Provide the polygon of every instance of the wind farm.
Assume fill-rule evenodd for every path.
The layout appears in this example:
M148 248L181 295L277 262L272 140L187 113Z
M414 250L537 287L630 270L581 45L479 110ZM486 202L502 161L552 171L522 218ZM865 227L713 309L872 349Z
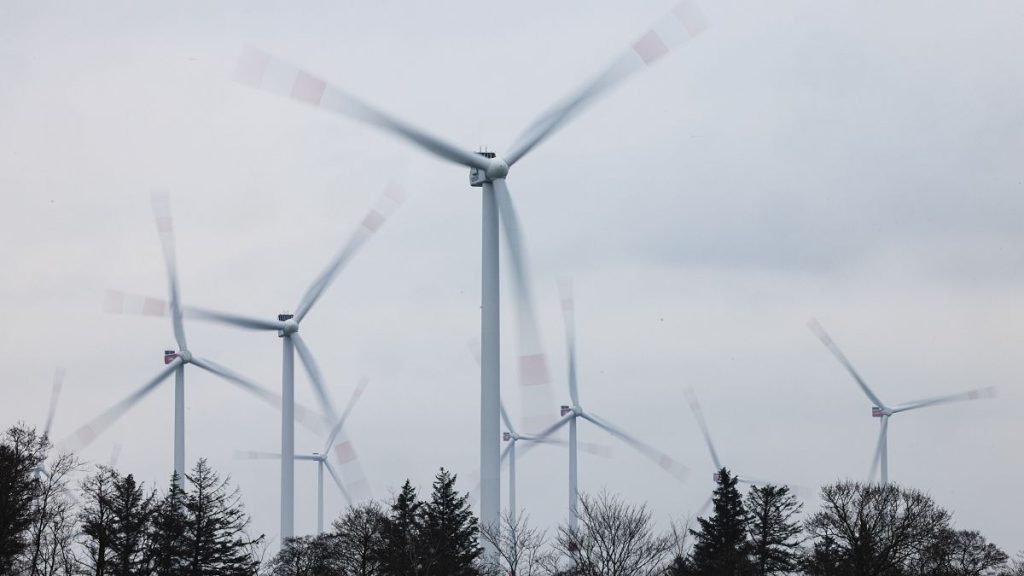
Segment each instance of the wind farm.
M195 36L184 47L161 8L124 7L144 34L121 36L112 21L75 31L72 17L19 8L0 63L23 93L0 90L9 141L0 144L0 176L9 205L2 222L4 292L11 306L3 369L2 423L32 427L54 446L33 474L44 481L61 453L73 453L83 466L66 475L73 488L99 468L129 471L148 490L190 489L199 459L237 487L252 536L264 536L271 558L290 540L335 533L334 520L373 502L389 514L408 481L423 499L450 472L480 528L503 527L508 514L547 529L549 541L587 529L600 494L646 505L658 530L720 513L715 500L733 479L741 495L770 484L795 495L807 520L829 507L821 489L850 481L869 490L919 490L949 509L958 529L976 529L1011 555L1023 547L1010 511L1024 508L1012 487L1024 478L1015 446L1021 432L1019 265L1023 214L1016 154L1022 150L1018 75L997 73L1016 37L995 8L979 8L963 20L933 13L934 27L920 27L906 8L846 6L832 15L805 3L775 10L690 2L527 4L491 12L460 1L451 6L327 6L289 11L263 4L182 11ZM993 69L971 67L945 45L950 35ZM479 537L480 558L498 558L501 544ZM476 365L464 356L468 336L479 340ZM40 47L38 62L15 55Z

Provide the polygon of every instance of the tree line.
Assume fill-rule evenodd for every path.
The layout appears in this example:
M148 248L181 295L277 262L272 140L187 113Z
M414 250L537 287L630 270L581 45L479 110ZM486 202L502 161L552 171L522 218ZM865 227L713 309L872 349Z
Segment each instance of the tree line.
M393 498L348 507L325 534L288 539L271 558L265 537L249 535L249 520L238 490L200 459L182 482L173 475L164 491L146 488L131 475L100 465L76 482L73 478L85 469L73 454L50 457L49 439L24 426L14 426L0 437L0 576L762 576L786 574L822 576L1024 576L1024 554L1012 559L978 532L954 527L950 514L920 490L843 481L821 488L819 510L805 516L801 501L785 486L753 486L742 495L736 478L722 468L708 515L660 531L647 504L635 504L609 492L581 496L577 527L559 526L551 532L532 526L525 514L506 512L498 526L480 526L469 505L469 496L456 490L456 476L442 468L435 477L429 497L423 500L408 479ZM484 545L496 554L484 556Z

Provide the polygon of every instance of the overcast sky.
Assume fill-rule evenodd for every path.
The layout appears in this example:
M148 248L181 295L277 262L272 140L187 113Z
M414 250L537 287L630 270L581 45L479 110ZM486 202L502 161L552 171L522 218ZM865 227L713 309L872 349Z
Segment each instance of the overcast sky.
M517 165L508 180L527 238L544 338L552 363L557 404L568 399L556 279L574 278L582 405L671 454L694 472L685 486L584 421L580 438L612 447L611 459L581 455L581 489L613 491L650 504L662 525L696 511L712 489L712 465L682 390L696 388L724 463L738 473L808 486L867 475L878 429L865 396L805 325L813 317L822 322L883 400L890 403L996 385L998 399L899 414L890 424L890 478L929 491L963 528L978 529L1010 552L1021 548L1023 371L1018 352L1024 329L1024 84L1020 2L705 2L712 28L604 98ZM148 196L153 187L171 190L183 300L190 304L267 317L295 308L298 299L389 182L401 182L411 197L341 276L302 326L340 406L363 374L371 381L348 426L375 496L384 498L408 477L425 491L440 465L456 471L468 491L478 464L479 373L466 344L479 334L480 193L467 185L467 172L366 127L231 82L235 60L245 46L257 46L312 70L383 108L469 148L504 150L537 114L600 69L672 6L671 2L324 2L26 3L0 0L0 293L7 321L0 340L0 424L44 423L54 368L68 369L52 435L59 440L162 369L162 350L174 347L169 321L103 314L104 293L112 289L164 296L167 284ZM279 414L220 380L187 370L187 458L205 457L242 487L255 532L277 538L279 464L235 460L234 450L278 450ZM172 386L164 385L80 454L101 463L119 443L121 468L163 488L172 464ZM279 389L280 339L189 321L191 349ZM518 501L539 525L556 525L566 514L567 471L565 450L545 447L520 460ZM298 462L296 528L302 534L315 530L315 469ZM517 407L513 348L505 346L504 398ZM297 451L317 451L324 440L299 428ZM312 406L312 390L300 371L297 397ZM345 504L335 490L327 491L330 517ZM502 338L515 342L509 307Z

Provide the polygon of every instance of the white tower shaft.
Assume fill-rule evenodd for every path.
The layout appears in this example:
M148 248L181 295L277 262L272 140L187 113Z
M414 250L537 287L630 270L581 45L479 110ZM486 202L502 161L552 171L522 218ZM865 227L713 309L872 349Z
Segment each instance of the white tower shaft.
M184 364L180 364L175 371L175 389L174 396L175 400L174 419L174 471L177 475L178 486L184 490L185 484L185 434L184 411Z
M575 531L578 526L578 464L577 441L577 419L575 413L569 423L569 529Z
M482 526L490 526L497 530L499 525L500 505L500 355L499 226L498 206L493 185L489 181L482 185L482 291L481 324L481 425L480 447L481 497L480 519ZM494 558L497 552L492 545L485 542L483 551L487 557Z
M285 539L294 537L294 343L289 335L282 335L283 348L282 365L282 388L281 455L280 536L282 543Z

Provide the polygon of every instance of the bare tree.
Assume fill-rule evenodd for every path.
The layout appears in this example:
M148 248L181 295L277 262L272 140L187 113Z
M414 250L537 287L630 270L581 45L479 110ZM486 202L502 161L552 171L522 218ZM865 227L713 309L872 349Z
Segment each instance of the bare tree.
M31 576L53 576L73 573L67 569L69 563L73 565L74 549L73 543L77 521L73 509L75 505L70 489L71 475L80 469L80 464L76 457L68 452L57 456L45 474L40 473L36 485L33 503L32 524L29 529L29 546L25 552L27 573Z
M949 523L949 514L922 492L893 485L868 485L852 482L844 482L821 488L822 508L807 521L807 530L818 545L828 543L838 562L855 574L866 576L880 576L900 573L919 558Z
M496 563L484 566L483 571L488 574L507 574L513 576L541 576L552 572L557 560L554 552L546 544L546 531L530 526L527 515L516 514L511 510L502 515L499 526L482 526L480 530L481 539L493 546L497 553Z
M575 529L563 526L559 530L557 545L562 555L569 560L571 573L580 576L652 576L661 573L665 568L674 544L674 539L670 536L656 534L651 520L651 514L645 505L634 505L626 503L618 497L603 492L595 496L582 495L580 499L579 527Z

